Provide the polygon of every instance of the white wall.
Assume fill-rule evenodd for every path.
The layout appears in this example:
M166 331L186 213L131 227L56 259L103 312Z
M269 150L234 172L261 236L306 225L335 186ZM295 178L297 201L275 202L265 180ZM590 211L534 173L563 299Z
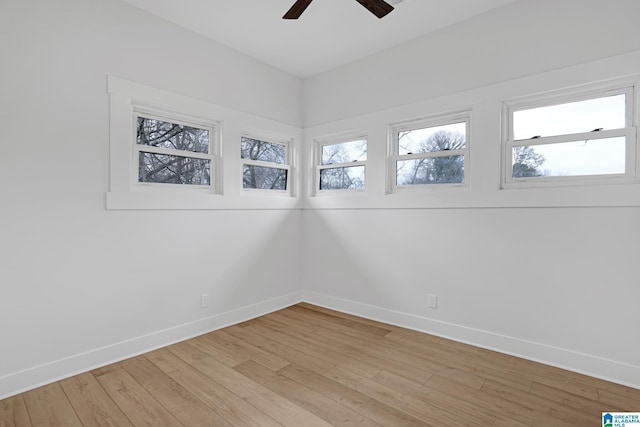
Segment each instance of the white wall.
M301 119L301 81L288 75L115 0L84 0L30 1L10 0L0 2L0 139L2 148L0 174L0 397L84 369L295 302L299 285L299 243L301 213L295 210L105 211L105 195L109 190L109 96L107 92L107 75L113 75L243 112L235 116L256 116L255 122L299 136ZM230 157L236 154L238 125L223 122L224 138ZM200 309L200 294L211 294L211 307Z
M640 204L639 184L523 190L499 190L501 107L502 100L631 75L640 75L640 28L632 24L640 11L640 1L521 1L388 51L305 81L305 138L308 146L328 135L358 130L369 135L367 191L350 195L310 197L304 210L305 300L472 343L640 387L640 345L638 341L637 302L640 298L637 276ZM470 188L459 191L429 191L385 195L388 123L466 108L472 109L470 144ZM427 307L427 294L439 296L438 309Z
M580 63L634 50L639 48L637 17L640 12L640 2L633 0L520 0L455 25L304 81L304 123L307 127L456 92Z

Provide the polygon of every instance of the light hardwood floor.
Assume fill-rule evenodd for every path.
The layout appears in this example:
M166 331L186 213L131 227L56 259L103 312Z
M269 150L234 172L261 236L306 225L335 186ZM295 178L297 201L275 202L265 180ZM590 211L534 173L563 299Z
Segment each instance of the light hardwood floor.
M278 312L64 380L0 401L0 426L154 426L338 426L361 425L392 426L491 426L520 427L600 426L602 411L640 411L640 390L634 389L521 359L306 304L299 304Z

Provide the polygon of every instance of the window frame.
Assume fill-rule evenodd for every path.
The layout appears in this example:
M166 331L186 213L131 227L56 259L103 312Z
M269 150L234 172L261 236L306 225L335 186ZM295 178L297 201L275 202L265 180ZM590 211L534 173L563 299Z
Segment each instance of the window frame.
M293 139L275 136L265 135L259 132L242 132L240 136L240 187L244 194L275 194L291 196L294 194L293 189L293 183L292 174L293 170L292 159L294 158L293 147ZM250 188L244 188L244 165L262 167L285 170L287 171L286 190L274 189ZM283 145L285 148L285 161L283 164L272 162L242 158L242 138L252 139L272 144Z
M369 139L367 134L362 132L358 132L317 139L314 142L314 196L339 194L362 193L366 193L368 188L367 179L367 163L369 159ZM364 184L362 188L320 189L321 179L321 170L334 169L353 167L359 166L364 167ZM327 165L322 164L323 147L358 141L365 140L367 147L367 160L338 163Z
M214 193L219 193L220 169L219 154L220 150L219 145L219 123L183 114L168 111L142 104L134 103L132 107L132 161L131 182L132 188L144 191L184 191ZM209 160L210 165L209 185L143 182L139 182L139 156L142 152L157 154L179 156L189 158ZM203 153L142 145L137 143L137 121L140 117L203 129L209 131L208 153Z
M387 189L387 194L409 191L422 191L427 190L438 191L469 188L469 184L471 132L471 109L463 110L393 123L389 125ZM459 156L463 155L464 180L460 183L432 183L401 185L397 185L397 165L399 161L405 161L419 159ZM399 134L404 131L409 131L449 125L465 122L465 148L455 150L443 150L423 153L399 154Z
M596 84L578 89L555 91L543 94L522 97L514 100L502 102L501 163L501 189L578 186L634 183L637 179L637 131L636 120L637 86L635 82L627 81L615 84ZM625 136L625 173L560 176L513 177L513 149L518 147L557 144L585 140L594 140L607 139ZM545 107L550 107L564 104L608 97L625 94L625 128L574 133L516 140L513 139L514 131L513 117L515 112Z

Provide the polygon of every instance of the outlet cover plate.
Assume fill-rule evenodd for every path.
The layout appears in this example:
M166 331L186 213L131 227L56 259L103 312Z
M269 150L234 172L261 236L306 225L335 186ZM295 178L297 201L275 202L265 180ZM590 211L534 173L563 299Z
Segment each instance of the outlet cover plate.
M437 295L429 294L428 297L428 307L435 309L437 308Z

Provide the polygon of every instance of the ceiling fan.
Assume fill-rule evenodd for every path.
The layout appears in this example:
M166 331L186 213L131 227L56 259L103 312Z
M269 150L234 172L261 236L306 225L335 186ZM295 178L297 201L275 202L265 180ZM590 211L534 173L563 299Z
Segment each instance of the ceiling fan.
M355 0L366 8L378 18L382 18L392 11L395 8L384 0ZM283 17L283 19L298 19L304 11L310 4L314 0L297 0L289 10Z

